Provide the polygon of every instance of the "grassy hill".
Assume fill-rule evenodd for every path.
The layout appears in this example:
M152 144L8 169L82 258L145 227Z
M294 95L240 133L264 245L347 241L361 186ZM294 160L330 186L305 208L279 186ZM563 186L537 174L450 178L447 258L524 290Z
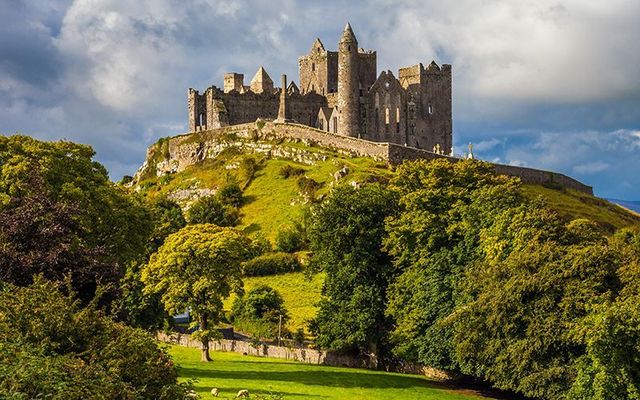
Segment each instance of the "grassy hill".
M212 398L210 392L213 387L218 388L220 392L219 398L232 400L240 389L247 389L252 396L259 395L280 394L285 400L318 398L327 399L378 400L409 400L413 399L434 400L465 400L495 398L485 397L468 390L454 390L453 388L417 375L407 375L369 370L315 365L285 360L246 356L234 353L212 352L213 363L200 363L200 350L193 348L170 346L169 351L180 368L179 372L180 380L197 379L194 385L196 391L203 399Z
M349 182L386 181L394 174L385 164L366 157L353 157L331 150L308 146L301 143L278 143L279 157L271 156L261 153L244 152L237 148L227 148L216 157L190 167L179 173L157 177L149 177L137 183L138 190L148 197L171 196L186 208L199 195L212 193L228 180L234 180L243 188L245 201L240 210L242 219L240 228L253 235L260 234L273 241L278 231L301 220L309 201L309 196L303 194L299 181L303 175L317 183L314 198L319 199L330 190L335 181L334 174L346 166L347 174L341 180ZM549 206L567 218L589 218L609 230L640 224L640 216L607 201L573 190L554 189L535 185L523 185L522 192L529 198L543 198ZM292 316L287 327L294 332L315 314L315 304L319 297L323 276L317 276L310 281L304 279L304 273L290 273L276 276L245 278L246 289L262 284L267 284L277 289L284 297L286 306ZM284 170L290 170L287 178Z

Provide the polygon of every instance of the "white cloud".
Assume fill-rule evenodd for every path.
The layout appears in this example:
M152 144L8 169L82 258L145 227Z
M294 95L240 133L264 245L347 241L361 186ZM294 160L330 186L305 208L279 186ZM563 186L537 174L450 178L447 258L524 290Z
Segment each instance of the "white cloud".
M640 91L640 43L636 40L640 35L640 26L637 22L640 11L640 3L632 0L617 0L605 2L576 0L541 0L533 2L463 0L454 2L430 1L405 1L395 4L396 23L388 38L380 39L381 57L387 63L398 60L405 63L418 56L425 62L439 49L438 53L453 64L455 77L454 87L459 95L465 96L467 100L482 98L493 99L511 99L523 102L581 103L627 96Z

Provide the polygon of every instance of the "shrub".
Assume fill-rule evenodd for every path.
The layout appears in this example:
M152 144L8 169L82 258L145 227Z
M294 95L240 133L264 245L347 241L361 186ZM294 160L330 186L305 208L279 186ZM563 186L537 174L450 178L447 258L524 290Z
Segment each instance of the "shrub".
M221 226L234 226L238 224L239 220L239 213L237 209L231 206L225 205L215 196L205 196L196 201L187 212L187 219L190 224L202 224L209 223Z
M307 243L306 236L303 225L297 224L292 227L285 227L277 232L275 240L275 247L277 251L290 253L302 250L306 247Z
M276 337L281 319L282 325L289 319L288 314L284 306L284 301L281 295L274 289L265 285L261 285L249 291L246 295L237 297L232 305L231 316L234 326L242 331L258 337Z
M244 157L240 162L240 168L244 175L245 182L251 181L254 177L259 168L259 162L253 157Z
M280 168L279 175L284 178L286 179L292 176L298 176L302 175L306 172L303 168L295 167L289 164L286 164Z
M244 276L264 276L297 271L301 270L301 264L295 255L284 253L268 253L243 263L242 268Z
M238 184L234 182L228 182L218 190L217 195L218 200L224 205L227 205L235 207L240 207L242 203L243 199L243 194L242 190Z

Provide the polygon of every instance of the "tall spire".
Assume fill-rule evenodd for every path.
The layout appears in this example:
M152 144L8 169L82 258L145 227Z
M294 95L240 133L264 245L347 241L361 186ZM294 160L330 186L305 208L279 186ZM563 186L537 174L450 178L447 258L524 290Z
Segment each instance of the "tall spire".
M351 26L349 22L348 21L344 29L340 42L352 42L357 43L357 40Z

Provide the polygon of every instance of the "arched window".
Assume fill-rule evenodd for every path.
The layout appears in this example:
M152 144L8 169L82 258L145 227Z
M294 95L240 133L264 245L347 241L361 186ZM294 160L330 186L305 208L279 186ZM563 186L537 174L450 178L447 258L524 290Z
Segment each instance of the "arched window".
M315 71L315 63L312 63L312 71Z

